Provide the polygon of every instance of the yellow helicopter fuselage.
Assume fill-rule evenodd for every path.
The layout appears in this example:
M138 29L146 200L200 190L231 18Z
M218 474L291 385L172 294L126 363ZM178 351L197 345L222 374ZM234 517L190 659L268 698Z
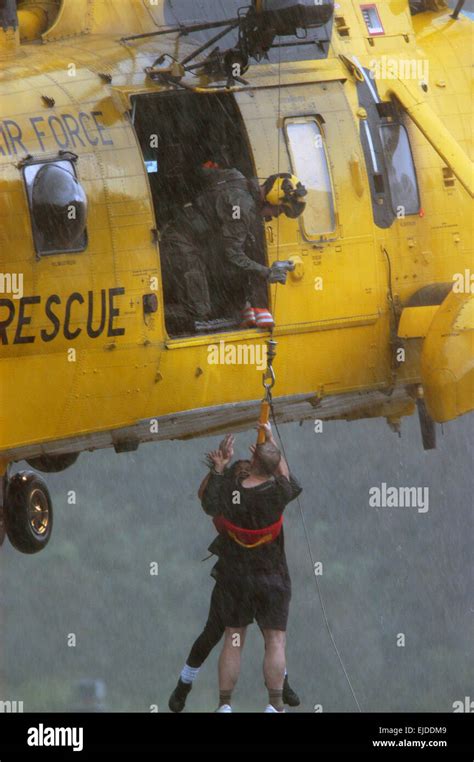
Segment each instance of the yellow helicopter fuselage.
M303 220L279 218L263 225L267 263L291 259L296 265L286 285L269 288L277 342L275 408L280 421L384 416L393 424L414 409L416 398L424 393L431 416L441 422L473 409L472 156L471 22L467 18L451 19L447 11L411 17L406 0L377 3L384 32L371 36L357 0L339 1L328 57L321 60L251 66L244 76L249 83L227 88L195 78L183 78L183 84L155 80L145 71L166 51L179 60L197 47L176 34L120 42L121 35L152 33L163 20L159 11L148 2L65 2L53 27L41 32L43 17L20 5L20 36L7 29L0 45L0 267L3 288L0 294L0 458L4 467L11 461L113 446L126 451L147 440L190 437L250 425L258 413L266 332L252 329L176 337L170 336L166 326L160 261L159 218L132 112L145 98L184 98L229 99L237 112L255 176L264 178L276 172L298 172L303 161L292 135L318 135L327 165L326 188L312 190ZM25 168L31 162L71 156L88 202L87 245L82 251L36 256ZM363 145L368 112L359 93L365 77L382 105L395 101L412 150L420 207L414 210L390 209L391 223L382 227L374 218L389 201L373 184L370 149ZM426 297L430 287L461 284L441 300ZM145 302L156 295L158 311L146 311ZM365 72L379 67L373 80Z

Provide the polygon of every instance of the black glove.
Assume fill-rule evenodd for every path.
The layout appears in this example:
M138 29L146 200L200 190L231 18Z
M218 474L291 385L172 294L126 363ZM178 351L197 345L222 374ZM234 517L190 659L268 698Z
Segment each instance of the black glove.
M271 271L269 277L269 283L273 284L278 283L285 285L287 281L287 273L283 271Z
M268 279L271 284L275 283L279 283L285 285L287 281L287 277L289 269L295 269L291 266L292 263L278 261L273 263L269 273Z

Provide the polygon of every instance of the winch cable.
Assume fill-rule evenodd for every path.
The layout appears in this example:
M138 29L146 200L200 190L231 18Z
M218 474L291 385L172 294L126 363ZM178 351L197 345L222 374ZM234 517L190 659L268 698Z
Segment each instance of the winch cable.
M280 174L281 168L281 139L282 127L281 114L282 110L281 105L281 46L278 49L278 118L277 143L277 173ZM276 221L277 235L277 252L276 261L280 261L280 216L279 214ZM273 307L274 321L274 326L271 330L271 335L273 339L274 328L276 325L276 313L278 290L278 286L275 284L275 295ZM282 38L278 37L278 42L280 42Z
M322 592L318 577L315 572L316 568L304 512L299 495L296 499L298 506L306 542L308 552L311 563L318 596L323 616L324 623L353 698L359 712L363 712L354 689L347 670L337 645L330 625ZM276 341L269 340L267 368L263 376L263 385L265 389L265 397L262 401L259 423L264 423L268 422L270 413L277 434L283 456L288 464L288 459L282 437L280 433L276 418L273 401L272 390L276 380L275 373L273 367L273 360L276 355ZM260 431L258 442L262 442Z

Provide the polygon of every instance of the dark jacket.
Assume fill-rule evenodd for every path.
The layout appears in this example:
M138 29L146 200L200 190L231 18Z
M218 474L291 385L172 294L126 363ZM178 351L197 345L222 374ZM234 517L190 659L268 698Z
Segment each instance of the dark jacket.
M280 519L287 505L301 493L302 489L295 477L291 475L289 480L282 476L272 477L262 484L252 488L244 488L241 483L245 478L236 476L235 467L231 467L220 476L212 473L203 495L202 504L204 511L212 517L222 515L235 525L248 529L259 529L272 525ZM244 548L226 535L218 535L209 547L209 551L220 557L215 569L219 575L247 575L277 573L289 578L284 546L284 533L282 529L277 539L270 543L252 549ZM239 502L235 502L236 493L239 493Z
M220 247L227 264L247 273L259 275L265 279L269 273L269 268L259 263L248 254L255 255L256 243L253 232L260 223L259 216L259 188L256 182L247 180L243 174L236 169L203 169L204 189L193 204L189 204L182 208L173 222L172 227L182 233L188 233L194 241L201 239L208 244L210 238L220 240ZM238 218L235 217L238 209Z

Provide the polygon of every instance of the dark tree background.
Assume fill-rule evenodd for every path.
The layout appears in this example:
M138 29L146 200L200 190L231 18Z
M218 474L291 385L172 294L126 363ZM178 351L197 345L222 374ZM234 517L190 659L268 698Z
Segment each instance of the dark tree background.
M54 534L46 551L32 558L18 554L6 543L0 552L2 636L1 699L24 700L25 711L72 709L75 683L86 676L106 681L108 709L146 711L154 703L164 710L191 643L205 621L212 582L209 573L213 561L201 562L214 532L195 495L203 473L202 454L218 442L217 437L186 442L166 442L143 446L137 453L117 455L110 450L82 455L76 465L63 474L47 476L56 509ZM473 503L472 416L446 424L437 451L423 452L416 418L404 421L401 440L381 421L325 423L323 434L315 434L313 424L281 426L289 461L305 487L301 500L314 559L324 565L320 582L332 630L364 711L452 711L452 703L472 694L474 674L472 656L473 571L472 567ZM293 590L288 639L288 665L292 681L302 696L301 712L322 704L324 711L353 711L355 706L324 624L298 505L288 507L285 533ZM266 696L261 675L262 641L255 624L246 643L242 678L236 693L236 710L262 710ZM370 508L369 488L380 485L429 487L429 511L420 514L415 508ZM191 711L212 711L216 705L216 650L202 669L188 706ZM236 456L243 456L255 433L238 434ZM68 647L68 634L76 635L76 647ZM396 646L399 633L405 634L405 647ZM68 492L76 492L76 504L68 504ZM152 563L158 563L158 576L149 574Z

